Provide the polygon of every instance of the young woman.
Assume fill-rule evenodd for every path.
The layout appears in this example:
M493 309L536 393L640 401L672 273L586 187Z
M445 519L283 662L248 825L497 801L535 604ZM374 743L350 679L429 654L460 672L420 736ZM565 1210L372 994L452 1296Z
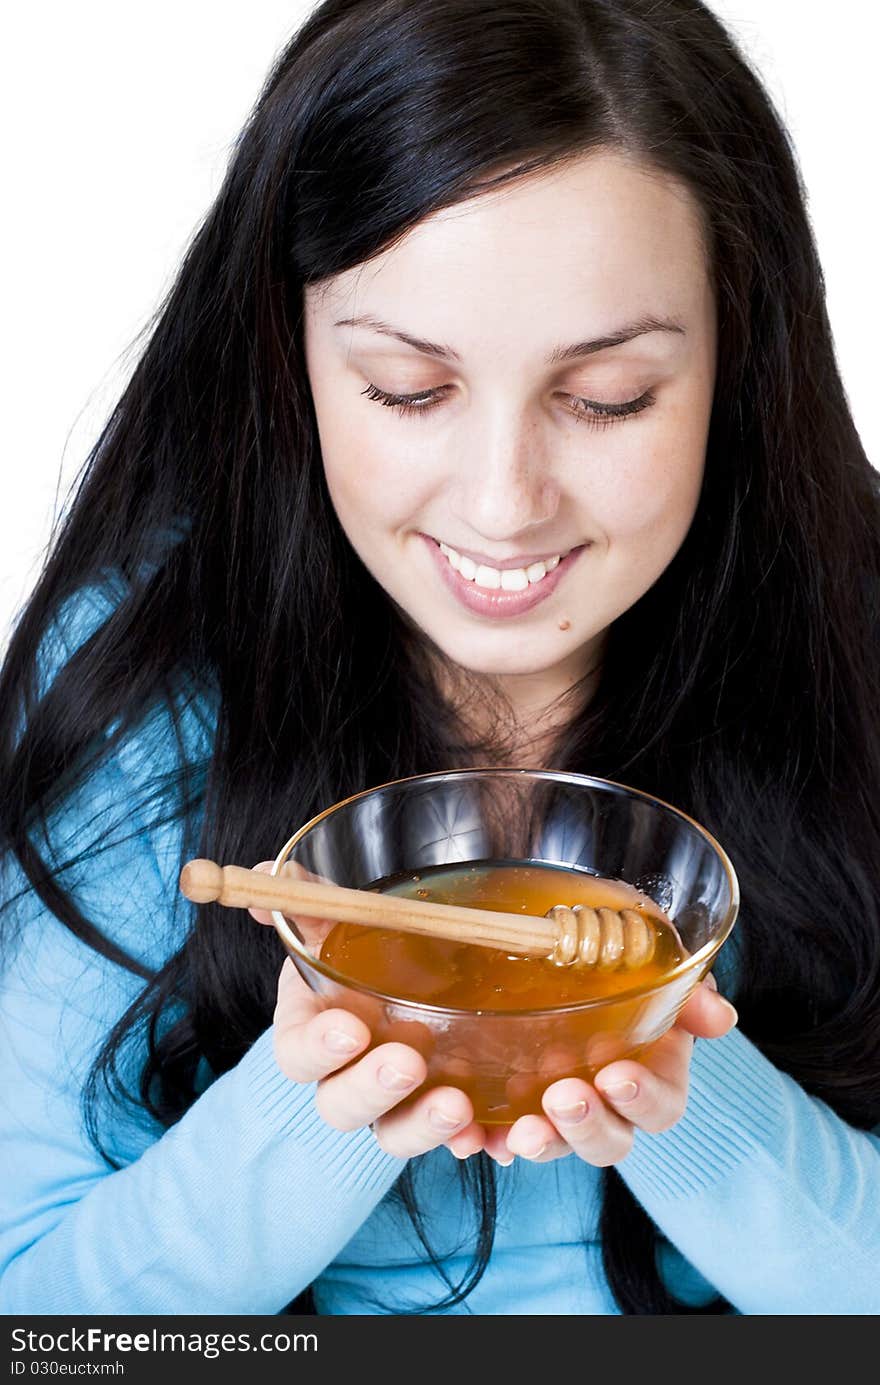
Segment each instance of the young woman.
M817 261L790 147L765 94L716 20L697 0L385 0L325 0L277 61L133 377L110 420L10 646L2 677L4 1143L0 1304L7 1313L280 1313L311 1290L319 1313L868 1313L880 1310L880 910L880 741L877 724L880 504L837 374ZM716 833L738 867L744 904L721 982L740 1014L707 985L651 1054L548 1087L543 1111L493 1133L478 1126L463 1092L423 1089L423 1060L400 1043L367 1052L366 1027L346 1011L317 1012L273 933L243 913L186 905L176 888L180 864L194 854L242 864L272 857L291 829L341 797L392 778L464 764L538 765L614 777L676 803Z

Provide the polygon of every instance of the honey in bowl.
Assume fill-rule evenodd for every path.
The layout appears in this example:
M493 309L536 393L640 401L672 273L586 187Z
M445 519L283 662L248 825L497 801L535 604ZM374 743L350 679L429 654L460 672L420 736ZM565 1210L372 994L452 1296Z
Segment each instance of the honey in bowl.
M512 955L500 950L363 925L335 924L323 942L320 959L350 978L382 993L442 1007L480 1011L530 1010L581 1003L657 983L686 956L675 928L654 901L630 885L569 868L533 863L494 861L476 861L431 868L373 883L369 888L383 893L497 911L543 915L556 904L637 911L654 936L649 959L633 967L622 960L614 966L557 965L547 959Z

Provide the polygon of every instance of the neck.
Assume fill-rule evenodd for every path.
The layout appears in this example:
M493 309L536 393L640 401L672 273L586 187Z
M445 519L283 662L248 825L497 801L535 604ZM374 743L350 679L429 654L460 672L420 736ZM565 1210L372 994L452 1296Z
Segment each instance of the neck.
M492 674L477 673L434 659L434 677L466 740L476 753L494 764L536 769L552 768L553 750L562 732L586 709L598 686L600 647L578 651L567 663L534 673Z

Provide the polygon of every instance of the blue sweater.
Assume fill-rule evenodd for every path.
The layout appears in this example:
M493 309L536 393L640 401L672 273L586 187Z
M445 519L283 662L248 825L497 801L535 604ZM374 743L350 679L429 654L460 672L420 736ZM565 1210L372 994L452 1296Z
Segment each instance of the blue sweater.
M271 1030L266 1031L233 1069L216 1079L204 1072L201 1095L178 1123L165 1132L136 1111L103 1104L101 1133L120 1169L111 1170L92 1146L81 1122L81 1089L100 1044L141 987L137 978L84 945L45 908L8 862L0 879L14 941L8 943L0 988L0 1311L6 1314L273 1314L313 1281L318 1309L325 1314L392 1312L427 1306L444 1296L446 1285L426 1260L408 1218L390 1193L405 1163L382 1152L368 1128L345 1134L328 1127L315 1111L313 1086L291 1083L274 1064ZM619 1172L662 1232L661 1267L670 1288L690 1303L706 1302L717 1290L742 1314L873 1314L880 1311L880 1135L857 1132L773 1065L737 1030L717 1041L696 1041L687 1111L671 1132L637 1137ZM156 709L64 802L52 819L48 849L84 914L148 967L157 967L180 945L192 918L176 887L184 844L177 821L152 826L178 752L168 713ZM482 1314L614 1314L617 1310L603 1272L598 1236L599 1171L571 1156L542 1166L519 1160L498 1172L499 1202L495 1247L484 1278L458 1311ZM417 1187L431 1239L452 1279L462 1275L474 1238L473 1212L460 1193L457 1162L442 1148L419 1159ZM91 589L69 605L43 648L47 680L106 615L115 597L110 586ZM209 753L214 723L208 703L192 698L180 704L186 751L195 761ZM127 1071L135 1074L144 1049L134 1044Z

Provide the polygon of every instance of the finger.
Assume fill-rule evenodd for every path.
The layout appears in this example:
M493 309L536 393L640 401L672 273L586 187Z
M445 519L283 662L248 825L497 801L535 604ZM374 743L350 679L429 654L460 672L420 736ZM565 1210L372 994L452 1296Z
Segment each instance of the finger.
M278 995L273 1022L273 1042L276 1061L281 1071L293 1081L306 1082L320 1080L349 1062L368 1046L371 1037L368 1027L356 1016L342 1009L322 1009L320 1000L302 979L291 961L286 959L279 978Z
M508 1166L513 1163L516 1156L507 1146L507 1137L512 1127L511 1125L495 1125L487 1127L484 1146L485 1151L499 1166Z
M373 1123L411 1094L424 1082L427 1070L425 1061L415 1049L399 1043L388 1043L379 1046L342 1070L334 1073L319 1084L315 1104L322 1118L337 1130L354 1130Z
M721 1037L732 1029L738 1022L738 1015L732 1004L718 993L716 984L710 974L694 991L678 1015L676 1024L697 1037L714 1038Z
M604 1102L597 1090L581 1079L567 1078L553 1084L544 1092L542 1102L546 1115L560 1136L577 1156L593 1166L604 1167L618 1163L630 1152L633 1136L633 1124L620 1116Z
M271 911L249 908L248 913L258 922L264 925L273 925ZM263 861L252 867L253 870L264 873L271 873L274 862L270 861Z
M446 1146L454 1156L460 1160L464 1160L478 1153L484 1149L486 1140L486 1132L483 1126L476 1123L471 1123L446 1142Z
M322 1012L322 1003L318 995L303 978L291 958L287 957L284 961L279 974L276 997L276 1003L273 1015L273 1024L277 1029L303 1024Z
M397 1106L373 1123L374 1133L381 1147L388 1153L404 1158L415 1157L451 1140L455 1136L471 1130L471 1143L478 1128L473 1121L473 1106L464 1092L452 1087L440 1087L419 1093L411 1099Z
M308 948L316 955L320 953L320 945L334 926L333 920L322 920L306 916L285 914ZM292 878L330 884L326 879L315 874L296 862L286 861L281 868L281 873ZM249 908L248 912L258 923L271 926L275 923L270 910ZM273 861L264 861L251 868L259 872L270 874L275 866Z
M507 1133L506 1148L513 1155L534 1162L550 1162L570 1154L572 1150L555 1126L546 1117L533 1114L529 1114L516 1120Z
M638 1128L652 1134L671 1128L683 1116L687 1103L690 1059L694 1040L688 1032L673 1028L644 1054L641 1062L623 1060L608 1065L596 1075L595 1088L614 1111Z

